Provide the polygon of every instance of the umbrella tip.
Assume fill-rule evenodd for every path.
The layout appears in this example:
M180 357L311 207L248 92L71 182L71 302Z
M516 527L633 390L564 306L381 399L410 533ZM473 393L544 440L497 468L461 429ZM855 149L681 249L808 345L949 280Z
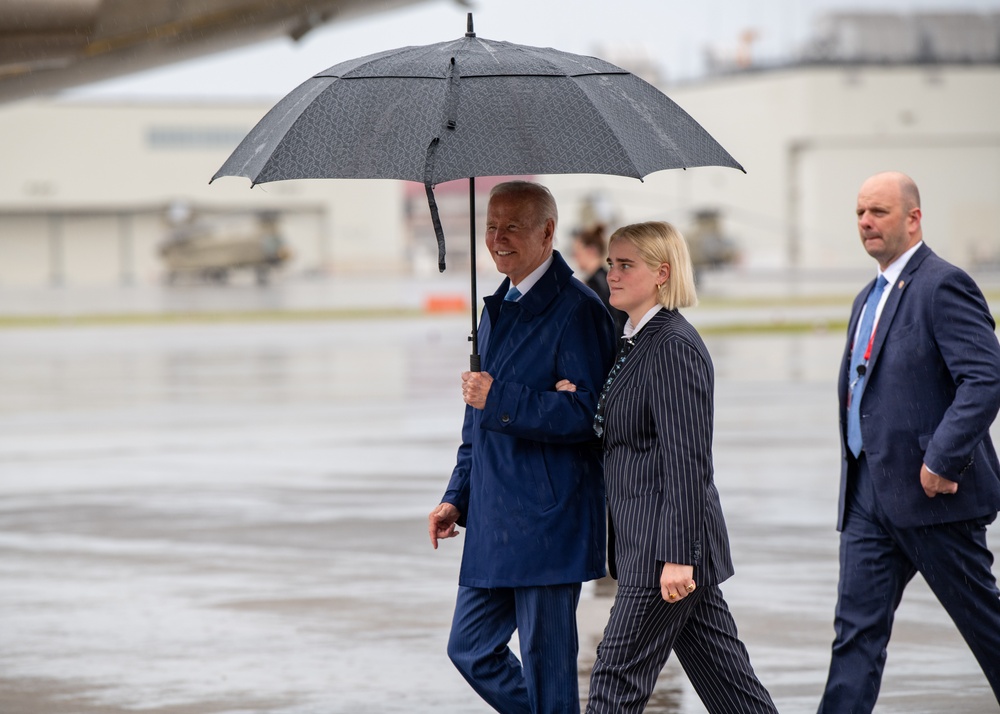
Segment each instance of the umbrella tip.
M467 15L467 28L466 37L475 37L473 22L473 13L469 12Z

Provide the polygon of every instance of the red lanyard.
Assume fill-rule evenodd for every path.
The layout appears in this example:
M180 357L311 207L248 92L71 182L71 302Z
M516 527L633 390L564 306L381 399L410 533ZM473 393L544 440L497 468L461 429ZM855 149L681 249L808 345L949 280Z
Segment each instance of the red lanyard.
M863 357L865 363L867 363L870 359L879 319L880 315L877 315L874 323L873 323L871 335L868 342L866 350ZM864 315L862 314L859 321L863 320ZM877 313L878 304L876 304L875 308ZM852 353L855 347L852 346Z
M872 329L872 333L868 342L867 348L864 355L864 360L866 363L869 361L871 354L878 324L878 321L876 317L876 321L873 325Z

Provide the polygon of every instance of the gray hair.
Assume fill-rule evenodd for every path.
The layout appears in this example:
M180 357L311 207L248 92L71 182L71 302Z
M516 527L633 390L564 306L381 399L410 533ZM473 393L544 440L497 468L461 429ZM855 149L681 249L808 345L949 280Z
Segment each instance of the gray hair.
M522 180L514 180L497 184L490 192L490 199L497 197L509 197L524 198L530 201L537 224L541 224L551 219L554 224L558 224L558 213L555 199L546 187L536 183Z

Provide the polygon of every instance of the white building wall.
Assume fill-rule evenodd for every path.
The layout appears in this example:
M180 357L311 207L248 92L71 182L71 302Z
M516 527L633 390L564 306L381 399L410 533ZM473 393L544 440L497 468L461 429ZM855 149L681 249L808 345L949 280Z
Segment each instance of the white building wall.
M974 257L1000 254L1000 176L1000 66L958 66L946 68L892 67L821 67L739 74L666 90L670 96L706 128L747 170L746 176L732 170L711 167L658 172L644 182L596 177L554 177L545 180L563 201L564 223L578 212L578 202L592 189L608 190L620 223L662 218L687 229L693 210L714 206L723 212L725 229L743 248L745 269L772 269L793 266L806 269L852 269L870 266L870 260L859 248L854 216L857 189L869 174L894 168L912 175L922 190L926 240L945 257L969 268Z
M853 209L859 184L871 173L895 168L912 176L922 191L925 238L943 257L971 268L974 255L993 251L987 227L997 225L1000 196L1000 126L992 119L1000 109L1000 70L980 68L922 69L913 67L855 70L815 70L810 73L813 114L810 133L800 139L793 152L792 177L801 187L799 203L789 205L789 218L798 234L802 266L868 264L868 258L851 243L836 236L856 236Z
M955 66L949 67L805 67L735 74L666 90L742 163L748 173L713 167L658 172L641 181L619 177L569 175L540 177L555 193L562 213L556 245L567 253L585 201L598 194L610 225L653 219L666 219L688 231L695 209L720 208L725 232L742 246L744 270L859 270L871 264L858 245L854 217L856 190L865 177L879 170L899 169L912 175L922 190L926 240L944 256L964 266L1000 257L1000 75L1000 66ZM267 104L228 105L100 104L29 102L0 106L0 285L57 283L150 282L164 277L155 248L165 234L164 210L170 201L181 200L205 210L223 213L279 210L294 256L288 270L291 275L333 275L354 271L406 272L429 261L409 241L402 181L301 180L249 187L247 179L227 177L207 183L238 141L269 108ZM489 267L479 228L482 265ZM448 235L451 247L467 238Z
M44 224L28 218L16 217L0 217L0 286L15 286L19 287L46 284L50 282L52 277L50 267L48 237L44 230Z
M690 114L744 166L747 174L729 168L709 167L662 171L647 176L642 183L629 179L607 179L600 177L555 177L547 181L561 199L564 185L573 199L585 196L589 186L599 186L613 196L617 224L648 220L668 220L685 231L690 227L693 211L705 208L718 208L723 212L726 230L744 247L745 267L749 269L774 268L784 265L783 237L786 224L783 208L788 188L785 182L787 172L782 160L788 134L803 131L806 103L796 93L788 91L785 80L775 74L756 74L667 89L668 95ZM571 209L563 212L567 219L577 212Z
M44 273L48 282L77 284L161 280L164 272L155 247L166 236L165 208L177 200L210 212L240 212L279 211L288 217L281 225L294 257L287 269L292 274L337 274L366 268L374 263L389 272L405 272L401 185L393 181L300 181L263 184L251 189L247 178L224 177L209 185L209 180L238 142L270 106L264 105L77 104L45 101L13 104L0 108L0 148L4 169L0 174L0 265L0 279L4 284L31 283ZM56 236L46 247L46 269L13 267L14 256L26 254L13 246L25 234L49 236L55 230ZM63 275L53 278L49 263L66 266ZM54 230L52 216L60 216Z

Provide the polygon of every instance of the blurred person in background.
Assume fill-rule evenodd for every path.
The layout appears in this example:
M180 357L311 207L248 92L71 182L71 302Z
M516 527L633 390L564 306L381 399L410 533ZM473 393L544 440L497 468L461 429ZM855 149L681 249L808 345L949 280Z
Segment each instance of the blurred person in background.
M586 277L583 282L600 297L614 320L616 338L620 335L628 316L610 304L610 291L607 283L605 225L596 223L592 228L579 230L574 234L573 251L574 261Z

